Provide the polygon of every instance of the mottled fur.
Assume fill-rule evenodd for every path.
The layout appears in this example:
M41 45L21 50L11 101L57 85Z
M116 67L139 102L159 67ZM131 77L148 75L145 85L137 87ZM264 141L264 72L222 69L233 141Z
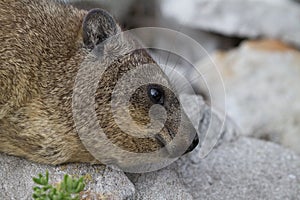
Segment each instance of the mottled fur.
M78 10L70 6L43 0L1 0L0 5L0 94L0 151L12 155L21 156L40 163L57 164L69 162L97 162L86 149L77 135L72 114L72 102L73 88L77 72L81 63L92 49L107 36L120 32L119 26L110 24L110 19L98 22L99 35L95 34L86 35L82 32L90 26L82 26L86 11ZM100 85L96 95L97 106L96 110L101 124L111 140L126 149L136 152L146 152L155 150L162 145L156 140L151 138L142 140L128 136L121 132L113 120L109 108L112 89L120 76L131 68L142 63L155 63L146 51L140 50L121 58L108 69L104 77L100 81ZM151 105L150 101L146 99L146 93L142 89L136 95L132 105L132 116L142 125L148 122L148 110ZM180 104L169 96L172 102L167 105L172 115L167 122L169 128L164 129L165 134L177 131L176 112ZM171 139L166 137L165 142Z
M0 140L1 144L0 151L19 156L23 156L31 160L39 162L56 164L68 161L73 162L78 161L85 162L93 159L80 142L72 124L71 100L72 88L78 65L87 53L82 47L81 28L85 12L60 4L60 5L37 0L5 0L0 2L0 40L1 44L0 57L0 90L1 94L0 101Z

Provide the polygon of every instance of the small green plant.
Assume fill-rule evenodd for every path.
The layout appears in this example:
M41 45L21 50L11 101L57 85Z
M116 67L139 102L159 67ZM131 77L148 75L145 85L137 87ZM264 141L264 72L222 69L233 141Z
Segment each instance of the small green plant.
M85 185L83 182L83 177L79 178L80 179L72 178L72 177L68 175L64 175L64 179L54 187L54 186L49 184L49 173L47 169L45 176L41 174L38 175L38 177L33 177L33 181L38 185L40 185L33 188L34 192L33 197L36 200L79 200L79 193L84 190Z

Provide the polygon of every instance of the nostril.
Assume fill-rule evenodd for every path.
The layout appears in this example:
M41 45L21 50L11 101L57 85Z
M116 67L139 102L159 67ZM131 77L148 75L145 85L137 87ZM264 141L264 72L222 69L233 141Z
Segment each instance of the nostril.
M196 136L194 139L192 144L196 147L199 143L199 139L197 135Z
M199 143L199 139L197 133L195 137L192 142L192 143L189 147L184 154L186 154L192 151L196 148Z

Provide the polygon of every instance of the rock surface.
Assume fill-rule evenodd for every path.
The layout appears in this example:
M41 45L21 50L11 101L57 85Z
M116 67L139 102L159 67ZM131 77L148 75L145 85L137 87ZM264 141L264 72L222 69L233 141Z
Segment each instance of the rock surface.
M216 32L230 36L235 36L251 38L264 37L281 39L282 40L296 45L300 48L300 23L296 20L300 18L300 3L292 0L223 0L196 0L192 1L170 0L161 1L162 12L164 16L175 19L183 25L204 30Z
M294 153L276 144L255 139L247 138L241 138L236 140L225 142L212 152L203 160L199 155L199 148L190 154L184 156L177 161L166 168L158 171L142 174L126 174L133 183L133 185L123 173L116 170L99 166L98 167L87 165L70 165L67 167L54 167L35 164L22 159L1 154L0 159L1 168L0 173L1 186L0 189L0 199L30 199L33 184L31 177L48 169L50 172L52 182L58 182L62 178L64 173L81 175L85 175L90 180L87 187L94 193L99 194L110 199L210 199L214 200L225 199L246 199L252 200L263 199L267 200L296 199L300 198L300 158Z
M76 176L84 176L87 181L86 189L89 194L90 199L95 199L96 196L106 197L114 200L130 198L134 196L135 190L133 185L123 172L99 165L97 166L93 166L85 164L73 164L55 167L33 163L21 158L0 154L0 199L5 200L11 199L14 200L24 200L31 199L34 183L31 177L37 177L39 173L45 174L45 170L49 170L49 175L50 183L55 183L60 182L63 178L64 174L68 174Z
M196 151L182 158L168 167L159 171L138 175L128 174L137 189L136 199L191 199L230 200L234 199L265 200L299 199L300 195L300 158L294 153L275 144L254 139L246 138L241 138L236 141L225 143L213 151L203 161L199 156L198 152Z
M244 134L254 136L263 139L270 140L291 148L300 153L300 89L299 85L300 69L300 52L293 49L277 41L270 41L264 40L253 42L245 42L238 48L226 53L215 53L212 58L223 77L226 90L226 108L228 114L236 123L241 129ZM213 89L214 79L213 74L207 74L206 76ZM207 65L205 60L199 63L197 67L201 68L202 65ZM217 100L218 92L212 90Z

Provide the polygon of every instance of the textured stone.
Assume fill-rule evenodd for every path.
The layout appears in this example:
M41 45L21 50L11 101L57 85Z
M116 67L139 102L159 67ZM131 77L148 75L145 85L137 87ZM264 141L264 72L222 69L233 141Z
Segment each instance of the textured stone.
M129 174L130 178L135 185L139 199L192 199L230 200L235 199L256 200L299 199L300 195L300 158L294 153L276 144L259 140L247 138L240 138L239 140L224 143L216 149L211 152L204 160L200 158L198 149L190 154L182 157L176 162L164 169L154 172L143 174Z
M135 183L135 186L137 191L135 199L139 199L150 200L154 199L159 200L172 199L182 199L186 200L193 199L191 194L187 190L180 179L178 177L176 170L163 169L159 171L150 173L146 173L141 175L129 175Z
M196 95L182 94L180 99L186 114L187 114L194 126L197 131L198 129L198 136L200 140L200 144L201 148L200 152L200 156L204 157L214 148L218 146L224 142L232 141L236 139L240 135L240 131L232 120L227 116L223 113L217 112L215 111L209 106L205 103L203 97Z
M293 49L277 41L270 41L265 40L253 42L245 42L238 48L226 53L217 53L211 56L223 77L226 90L226 109L228 114L236 123L241 129L244 134L249 135L279 143L291 148L300 153L300 89L299 85L300 69L300 52ZM207 74L206 77L211 87L214 88L214 78L213 74ZM197 67L201 68L208 62L204 60L199 63ZM212 90L216 100L218 100L218 95L217 91Z
M164 16L175 19L180 23L187 26L220 33L225 35L234 36L254 38L261 37L276 38L296 45L300 47L300 23L296 20L300 18L300 6L299 2L288 0L195 0L191 1L171 0L161 1L162 12Z
M53 167L45 166L29 162L23 159L8 156L1 154L1 169L0 173L1 187L0 199L30 199L33 183L30 177L35 176L40 172L44 172L47 168L50 172L50 178L53 183L58 182L62 178L64 173L80 175L84 175L90 181L87 187L93 193L99 194L110 199L214 199L249 199L253 200L260 199L272 200L281 199L298 199L300 195L300 158L294 153L275 144L259 140L247 138L242 138L229 142L225 142L215 149L203 160L199 155L199 149L181 158L177 161L166 168L153 172L142 174L127 174L133 182L136 189L133 188L132 184L123 173L115 170L99 166L75 165L70 165L63 167Z
M87 181L87 184L85 188L90 197L102 196L103 197L109 197L109 199L122 199L134 197L135 190L133 185L123 172L99 165L97 166L93 166L85 164L72 164L55 167L30 162L24 159L6 155L4 154L0 154L0 199L6 200L7 199L23 200L31 199L34 183L31 177L36 177L40 173L45 174L46 170L49 170L50 183L55 183L60 182L63 178L64 174L69 174L75 176L84 176Z

